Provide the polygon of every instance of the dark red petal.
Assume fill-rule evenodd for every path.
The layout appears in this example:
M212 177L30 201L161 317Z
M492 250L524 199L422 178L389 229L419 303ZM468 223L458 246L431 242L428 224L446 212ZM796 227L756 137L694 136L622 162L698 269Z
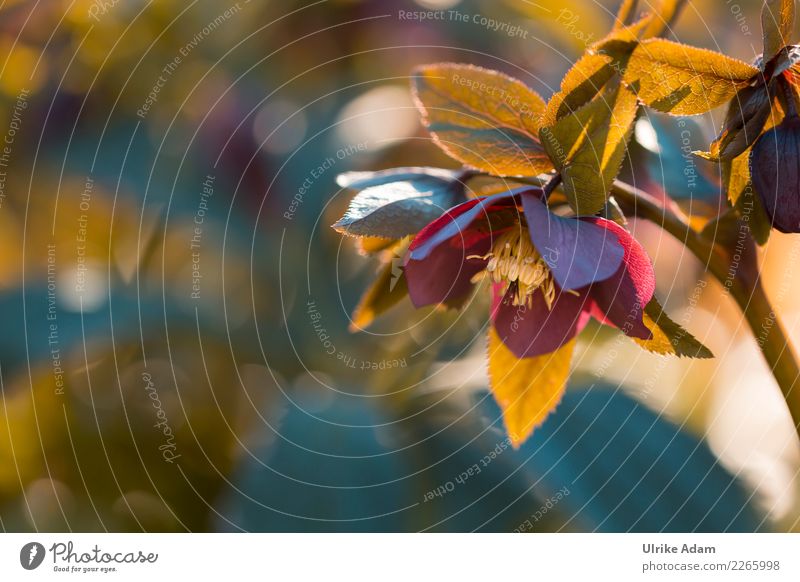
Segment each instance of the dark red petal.
M614 234L587 221L553 214L537 196L524 192L521 198L532 242L547 263L559 287L565 290L573 290L585 287L593 282L607 279L616 273L622 263L624 251Z
M493 240L489 233L480 233L468 230L464 237L472 240L472 244L464 249L461 239L449 240L435 247L424 259L416 260L408 256L405 263L405 274L410 298L415 307L452 302L456 302L469 293L472 287L471 278L485 267L487 260L468 257L473 256L482 256L489 252Z
M591 221L596 225L609 231L609 235L616 236L625 252L622 264L617 272L607 280L593 284L590 293L601 314L600 320L607 319L629 336L650 340L652 334L643 321L644 308L653 296L655 289L655 275L650 259L640 244L621 226L611 221L600 218L584 218L580 220Z
M588 320L588 312L591 302L586 293L578 296L568 292L560 292L549 311L540 290L533 293L531 308L513 305L510 290L501 298L496 287L494 291L493 324L499 336L506 346L519 358L538 356L555 351L576 336L583 328Z

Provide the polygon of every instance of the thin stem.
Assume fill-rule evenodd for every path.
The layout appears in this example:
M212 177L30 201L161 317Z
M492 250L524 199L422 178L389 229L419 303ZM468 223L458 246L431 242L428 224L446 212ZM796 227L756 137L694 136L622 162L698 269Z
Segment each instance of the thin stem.
M784 330L762 287L759 277L738 276L738 271L731 280L729 276L729 260L721 249L692 229L680 212L667 207L645 192L621 181L614 181L612 193L624 211L655 223L678 239L704 264L705 268L729 290L731 295L741 309L772 372L782 392L797 432L800 438L800 389L796 389L800 375L800 369Z

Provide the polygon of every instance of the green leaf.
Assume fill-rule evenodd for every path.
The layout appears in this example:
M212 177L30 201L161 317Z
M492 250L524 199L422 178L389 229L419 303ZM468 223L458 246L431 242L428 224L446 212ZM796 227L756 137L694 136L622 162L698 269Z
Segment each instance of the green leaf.
M764 49L762 61L766 64L771 60L786 46L790 45L794 23L795 13L794 0L765 0L762 10L761 19Z
M513 447L518 448L558 405L563 396L569 374L571 360L575 345L574 339L552 353L530 358L519 358L505 345L493 326L489 329L488 350L489 373L492 392L503 413L503 420Z
M381 266L377 277L363 295L353 313L349 328L351 332L362 330L369 326L375 318L382 314L406 297L408 293L407 282L402 265L403 257L410 243L410 238L397 244L387 255Z
M498 72L469 65L451 64L426 65L415 70L413 85L416 102L423 115L423 121L439 147L452 157L470 167L499 176L534 176L552 170L552 165L539 141L540 120L545 104L540 96L521 82Z
M653 337L649 340L633 338L635 342L648 351L664 355L676 355L681 357L700 358L714 358L713 353L681 326L668 317L654 296L645 308L644 315L644 323L651 330Z
M757 74L759 70L743 62L712 51L685 45L662 39L651 39L641 42L630 57L623 79L646 105L660 111L677 115L690 115L704 113L727 102Z
M342 174L336 180L342 187L357 188L367 186L353 198L345 214L332 228L351 236L365 236L398 239L417 232L448 209L465 200L464 187L460 172L426 168L400 168L381 172L365 172Z
M562 175L564 190L570 205L577 214L593 215L602 209L626 152L627 142L630 136L638 107L636 96L618 81L607 85L603 92L576 112L561 119L551 128L543 128L541 134L542 142Z

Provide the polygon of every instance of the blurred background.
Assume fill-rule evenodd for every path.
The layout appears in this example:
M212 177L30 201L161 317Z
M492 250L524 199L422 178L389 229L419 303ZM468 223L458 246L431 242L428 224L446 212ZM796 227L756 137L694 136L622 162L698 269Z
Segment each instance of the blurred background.
M334 185L336 173L408 165L454 166L427 138L410 97L408 77L414 65L439 61L467 62L508 72L549 98L572 61L609 29L618 0L318 0L193 0L4 0L0 4L0 365L0 526L5 531L780 531L800 530L800 449L777 388L734 304L679 244L647 223L630 224L656 264L659 298L671 316L712 349L717 359L692 361L652 356L610 328L590 327L582 334L567 395L557 410L519 451L510 449L488 387L484 359L487 306L479 295L462 314L398 306L366 331L349 333L350 315L379 265L331 229L353 194ZM670 191L688 208L713 213L721 205L717 169L683 154L707 147L720 117L689 118L683 131L668 117L649 115L638 121L626 173L653 192ZM759 1L690 0L671 37L751 61L760 51ZM800 239L774 234L760 254L768 291L794 340L800 346Z

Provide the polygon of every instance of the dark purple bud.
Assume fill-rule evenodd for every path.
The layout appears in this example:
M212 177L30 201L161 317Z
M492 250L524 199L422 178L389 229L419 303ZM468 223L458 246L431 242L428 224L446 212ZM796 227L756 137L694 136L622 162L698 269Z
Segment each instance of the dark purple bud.
M765 211L775 229L787 233L800 233L800 118L791 116L761 136L754 146L750 158L750 168L753 187L762 200Z

